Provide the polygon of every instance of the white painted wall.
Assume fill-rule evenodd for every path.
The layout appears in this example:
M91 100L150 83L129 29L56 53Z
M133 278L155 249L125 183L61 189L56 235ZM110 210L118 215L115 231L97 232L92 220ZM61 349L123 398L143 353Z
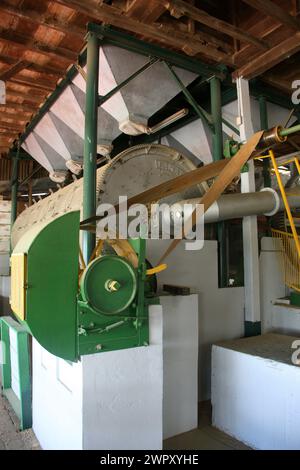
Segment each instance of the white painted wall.
M187 286L191 287L191 292L199 294L199 377L199 401L210 399L211 366L211 345L217 341L228 339L238 338L244 335L244 288L230 288L218 289L218 280L217 241L205 241L203 249L198 251L186 251L184 242L180 243L167 259L168 269L158 274L158 282L160 287L165 283ZM149 240L147 244L147 257L154 267L169 244L169 240Z
M82 357L83 382L83 449L126 449L162 449L163 427L162 419L163 375L162 340L162 306L150 306L150 346L110 352Z
M33 339L32 346L32 350L33 368L32 372L33 380L33 398L32 402L33 416L33 429L43 449L50 450L56 449L61 450L65 449L70 450L82 449L82 365L80 362L76 364L72 364L57 358L41 347L35 339Z
M163 397L163 438L165 439L191 430L197 428L198 422L198 295L193 295L189 296L170 296L160 297L160 302L163 308L163 366L164 370Z
M295 338L289 336L268 334L259 337L243 339L226 343L222 343L213 347L212 382L213 425L256 449L265 450L300 450L300 409L299 405L300 383L300 368L291 364L291 344Z
M260 262L261 284L262 327L262 332L270 332L272 331L284 334L300 335L300 308L296 308L288 305L280 305L280 299L284 297L289 293L284 283L282 270L280 260L280 245L270 237L266 237L262 239L261 245Z
M162 406L163 392L162 337L162 306L150 306L150 346L110 352L82 357L81 363L72 364L57 358L47 352L34 340L33 345L33 429L43 449L162 449Z

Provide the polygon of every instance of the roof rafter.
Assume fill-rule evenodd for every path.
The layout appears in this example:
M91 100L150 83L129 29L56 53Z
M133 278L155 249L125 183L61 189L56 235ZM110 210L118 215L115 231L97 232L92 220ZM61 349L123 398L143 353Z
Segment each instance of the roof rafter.
M267 49L268 46L267 42L260 39L258 39L237 27L231 24L210 15L206 12L196 7L181 0L162 0L167 9L177 17L186 16L213 29L215 29L223 33L247 43L251 43L260 49Z
M69 62L76 61L77 55L75 52L68 49L57 46L58 47L51 47L36 41L35 43L31 38L23 35L17 34L13 34L8 30L0 30L0 41L9 44L13 45L20 48L25 51L30 50L30 51L45 55L48 57L52 57L65 60Z
M64 22L59 21L48 17L43 17L38 11L27 8L19 7L14 7L5 1L1 0L0 7L0 11L7 13L14 16L31 22L38 25L47 27L62 33L66 34L70 34L79 38L79 39L83 39L86 30L75 25L69 25Z
M186 51L191 55L202 54L214 60L228 64L233 63L230 56L212 47L203 45L203 41L196 39L194 35L189 33L183 33L177 29L167 33L159 25L154 23L150 25L142 23L133 18L120 14L121 10L106 4L97 7L95 3L90 0L53 0L57 3L68 7L78 12L89 16L95 20L107 23L122 29L133 32L179 49Z
M61 76L64 72L64 70L60 70L57 68L52 67L47 64L48 65L40 65L40 64L25 60L23 58L17 59L13 58L2 51L0 54L0 62L8 65L12 65L16 64L19 60L22 60L25 64L26 62L26 68L32 71L48 75L52 75L56 77L61 77Z
M33 114L34 113L38 110L38 106L31 106L26 104L15 102L7 99L5 104L0 104L0 110L6 108Z
M300 20L297 18L289 14L286 9L279 6L271 0L241 0L246 3L250 6L254 8L268 16L275 18L283 24L297 31L300 31Z
M298 32L288 38L284 41L262 54L257 57L234 72L233 77L243 77L249 79L253 78L265 72L290 56L300 50L300 32Z

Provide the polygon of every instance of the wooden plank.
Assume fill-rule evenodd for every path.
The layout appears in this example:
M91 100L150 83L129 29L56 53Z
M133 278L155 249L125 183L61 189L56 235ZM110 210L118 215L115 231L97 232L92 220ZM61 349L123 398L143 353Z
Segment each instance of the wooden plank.
M9 224L1 225L0 223L0 240L2 240L6 238L9 238L10 234L10 226Z
M161 199L177 193L208 180L217 176L227 164L230 160L224 159L201 167L179 176L175 178L160 184L128 199L127 206L129 207L135 204L147 204ZM93 221L101 219L102 218L96 216L81 222L81 228ZM117 214L119 211L119 205L114 207Z
M36 79L28 77L23 77L17 76L19 77L14 77L9 80L10 82L30 87L47 91L53 91L56 85L57 84L50 81L49 81L41 79Z
M27 93L9 89L8 87L6 90L6 94L13 97L21 98L27 101L34 102L39 104L44 101L46 94L40 95L35 95L31 93Z
M222 39L203 31L202 28L200 31L195 29L194 35L196 39L205 42L210 45L214 47L219 48L229 54L233 54L234 50L233 46L228 42L224 41L224 38ZM183 22L179 23L175 20L171 18L165 18L162 20L160 20L160 24L163 29L167 28L174 29L179 29L183 32L190 33L188 24L184 24ZM228 40L231 41L230 37Z
M3 118L7 118L15 120L27 122L30 117L32 114L31 112L29 116L27 110L25 113L23 110L23 114L17 114L13 112L1 111L1 107L0 109L0 117Z
M283 24L294 30L299 31L300 29L300 21L298 18L294 17L288 13L287 8L283 8L279 6L274 2L270 0L241 0L246 3L250 6L254 8L268 16L275 18Z
M300 31L291 36L281 43L255 58L241 67L233 73L233 78L242 77L247 79L251 79L265 72L290 56L300 50Z
M277 21L270 17L260 17L256 21L247 31L251 34L262 39L266 38L270 46L274 46L277 44L272 44L271 38L269 40L269 35L280 28L281 24ZM252 56L260 54L257 50L254 45L248 44L243 44L240 48L234 55L234 63L240 66L249 61Z
M204 214L214 202L218 200L221 195L235 177L239 175L242 167L251 157L262 136L264 131L260 131L253 135L240 149L235 156L230 159L212 185L200 200L200 204L204 204ZM174 239L170 244L168 248L159 260L158 265L162 263L178 245L181 241L181 239ZM188 234L190 232L197 222L197 213L195 209L186 225Z
M11 201L7 201L1 200L0 203L0 212L10 212L11 210Z
M10 244L9 239L2 241L1 239L0 242L0 253L9 253L10 249Z
M27 62L23 60L19 60L19 61L10 67L9 68L9 69L0 74L0 80L6 81L27 67Z
M157 20L166 10L165 6L161 2L157 0L132 0L127 9L126 10L126 15L137 19L140 21L147 23L151 23Z
M10 224L10 213L6 212L2 212L4 213L0 213L0 225L3 225Z
M11 5L7 2L1 0L0 7L0 11L7 13L23 20L29 21L34 24L43 26L65 34L69 34L77 37L83 41L85 33L85 28L81 28L75 25L68 25L68 23L57 20L48 16L45 17L35 10L21 6L15 7Z
M9 123L5 121L0 121L0 128L6 129L7 130L20 131L22 130L24 126L12 123Z
M38 108L38 106L31 105L27 105L22 103L18 103L11 100L6 100L6 103L4 104L0 104L0 113L2 109L6 109L6 108L27 113L31 113L31 114L36 112Z
M56 68L52 67L48 65L41 65L38 63L32 62L25 60L22 59L23 62L26 63L26 68L39 73L48 75L52 75L55 77L60 77L64 72L63 68L60 70ZM8 55L3 51L1 51L0 56L0 62L1 62L8 65L14 65L18 60Z
M38 43L34 43L30 37L24 35L13 33L8 30L0 30L0 41L5 44L12 45L21 49L25 51L30 51L41 54L48 57L53 57L56 59L65 60L69 62L73 62L76 61L78 56L76 52L70 50L59 46L51 46L44 44Z
M258 39L239 28L218 18L214 17L210 15L206 12L181 0L164 0L163 2L167 9L172 13L176 15L176 17L181 16L186 16L193 19L198 22L223 33L247 43L251 43L260 49L267 49L268 45L265 41Z
M232 63L231 57L211 47L204 45L202 41L197 40L194 35L181 32L177 30L171 33L170 30L167 34L158 24L146 24L136 20L123 14L121 10L106 4L96 7L94 2L87 0L55 0L55 2L73 9L78 12L92 17L97 20L134 33L160 42L168 46L183 50L187 50L190 55L202 54L216 61L221 61L225 63Z

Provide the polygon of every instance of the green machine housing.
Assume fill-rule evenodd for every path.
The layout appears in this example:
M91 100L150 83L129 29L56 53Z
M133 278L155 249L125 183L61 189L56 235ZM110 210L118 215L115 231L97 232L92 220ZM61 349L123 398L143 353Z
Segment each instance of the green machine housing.
M116 255L104 255L93 260L87 266L79 279L79 233L80 215L79 211L72 211L49 222L37 224L25 233L14 248L11 258L11 305L13 312L40 344L51 353L66 360L77 361L82 355L148 345L149 337L148 304L156 302L153 276L147 276L145 253L146 241L142 238L128 240L138 256L138 264L136 268L126 259Z

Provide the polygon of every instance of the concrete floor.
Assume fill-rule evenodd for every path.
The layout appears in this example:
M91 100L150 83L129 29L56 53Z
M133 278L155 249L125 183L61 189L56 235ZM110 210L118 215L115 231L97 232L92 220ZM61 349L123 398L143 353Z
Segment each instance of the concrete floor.
M39 444L32 430L19 431L19 421L6 398L0 395L0 450L39 450L40 448Z
M199 418L199 428L194 430L177 436L164 441L164 450L170 450L245 450L249 449L248 447L224 433L218 430L211 425L211 410L208 402L200 407ZM15 414L6 398L0 395L0 450L40 450L39 444L32 430L19 431L19 423Z
M198 429L196 429L186 433L178 435L164 441L164 449L167 450L251 450L251 449L239 441L213 427L211 424L211 407L210 402L204 402L199 405Z

